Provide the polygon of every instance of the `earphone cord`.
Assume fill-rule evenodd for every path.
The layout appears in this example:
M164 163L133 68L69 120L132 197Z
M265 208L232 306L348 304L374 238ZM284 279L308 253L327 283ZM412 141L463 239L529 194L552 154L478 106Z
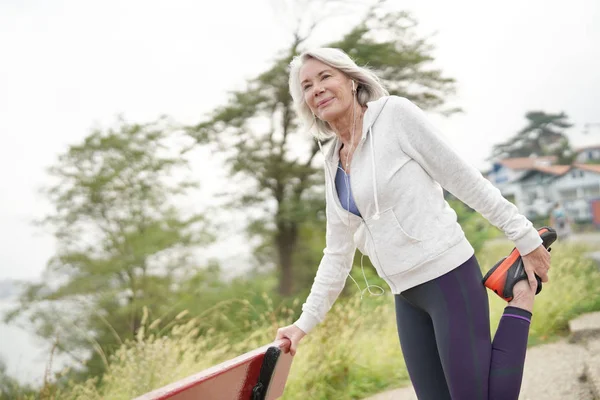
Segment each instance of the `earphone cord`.
M360 292L360 299L362 300L365 291L368 291L371 295L376 296L380 296L384 294L385 290L379 286L369 284L364 270L364 266L363 262L364 254L361 254L361 269L366 285L366 289L361 289L359 285L355 279L349 273L348 275L353 281L356 285ZM344 177L346 185L346 195L347 199L346 204L348 208L348 213L350 212L350 182L349 177L344 168L342 170L344 173ZM350 150L352 150L354 145L355 132L356 126L356 114L355 112L356 106L355 102L353 105L353 124L352 128L351 137ZM346 170L348 167L348 163L350 151L347 151L346 158ZM371 291L371 287L376 288L381 292L379 293L375 293ZM350 215L348 214L348 222L347 227L351 226L350 225ZM347 233L350 234L350 233L347 229Z

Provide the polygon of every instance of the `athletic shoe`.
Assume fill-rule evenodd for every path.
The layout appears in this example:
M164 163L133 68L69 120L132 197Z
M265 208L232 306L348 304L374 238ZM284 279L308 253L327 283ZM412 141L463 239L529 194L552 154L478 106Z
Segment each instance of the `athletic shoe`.
M483 284L502 298L507 301L511 301L513 297L513 289L515 284L520 281L528 279L521 256L518 250L514 248L509 256L505 257L493 266L487 273L483 279ZM557 238L557 233L553 228L547 227L541 227L538 231L543 241L544 247L550 251L550 246ZM535 275L538 284L536 292L536 295L540 293L542 289L541 277Z

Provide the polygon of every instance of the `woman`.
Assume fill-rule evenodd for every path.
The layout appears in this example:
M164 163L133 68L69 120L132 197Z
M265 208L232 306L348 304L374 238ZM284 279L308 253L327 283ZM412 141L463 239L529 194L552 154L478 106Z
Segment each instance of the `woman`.
M527 339L537 285L535 273L546 283L550 259L536 228L474 168L464 161L444 142L419 108L405 98L390 96L373 73L356 65L346 54L337 49L323 48L303 53L291 63L290 89L298 114L318 138L333 137L333 144L325 156L327 234L324 255L300 317L293 325L278 329L277 338L289 338L293 356L299 341L322 321L341 291L349 273L356 248L369 256L378 273L390 287L394 295L400 342L410 377L419 399L517 399L520 388ZM479 212L513 241L523 257L525 268L512 289L512 298L505 310L493 342L490 337L488 300L473 248L466 239L455 214L444 199L442 187Z

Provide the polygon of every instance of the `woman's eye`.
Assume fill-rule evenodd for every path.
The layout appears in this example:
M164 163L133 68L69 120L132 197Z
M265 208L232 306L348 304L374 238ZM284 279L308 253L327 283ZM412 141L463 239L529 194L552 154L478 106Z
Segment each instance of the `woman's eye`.
M311 86L312 85L307 85L303 87L304 92L305 91L308 90Z
M323 80L327 78L331 77L331 75L328 75L326 74L322 76L322 80Z

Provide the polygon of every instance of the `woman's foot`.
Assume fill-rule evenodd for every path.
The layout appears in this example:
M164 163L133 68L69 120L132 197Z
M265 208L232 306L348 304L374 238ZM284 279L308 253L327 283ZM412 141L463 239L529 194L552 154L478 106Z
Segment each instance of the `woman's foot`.
M537 281L536 283L536 287L531 287L528 280L521 280L516 283L512 289L513 293L513 299L507 304L510 306L520 308L532 312L535 297L537 288Z

